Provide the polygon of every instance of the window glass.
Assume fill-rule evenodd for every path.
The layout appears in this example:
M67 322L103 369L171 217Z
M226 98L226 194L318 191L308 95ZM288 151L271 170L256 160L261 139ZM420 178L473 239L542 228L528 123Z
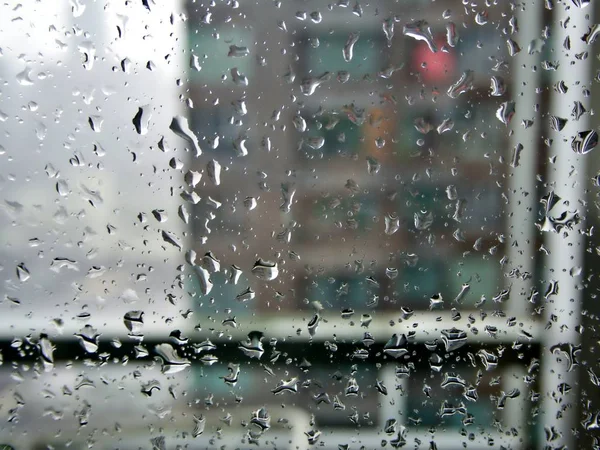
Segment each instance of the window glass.
M463 0L255 0L112 1L52 0L0 3L0 329L0 450L87 449L335 450L390 449L600 449L598 331L600 170L598 146L600 7L590 0L467 1Z

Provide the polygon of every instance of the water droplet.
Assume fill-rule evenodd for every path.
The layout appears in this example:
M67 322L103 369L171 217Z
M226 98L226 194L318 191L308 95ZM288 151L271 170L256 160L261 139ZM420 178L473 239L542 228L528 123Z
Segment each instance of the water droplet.
M195 188L201 180L202 178L202 174L196 171L190 170L188 170L184 176L184 180L191 188Z
M244 353L244 355L250 357L248 358L260 359L264 353L264 348L262 342L263 334L257 331L253 331L248 334L246 341L241 342L238 348Z
M156 209L152 211L152 213L154 217L159 223L163 223L167 221L168 219L168 217L165 211L161 209Z
M64 268L71 270L77 271L79 270L77 261L66 258L57 257L51 262L50 269L55 272L58 273Z
M192 266L194 266L196 260L197 254L194 250L190 249L185 254L185 256L186 262Z
M178 249L180 250L182 249L182 245L178 237L173 233L169 231L164 230L163 229L161 233L164 241L172 245Z
M351 359L354 359L365 360L369 358L369 351L365 349L356 349L350 356Z
M215 273L220 271L220 262L213 253L210 251L204 255L202 259L201 266L205 269L210 273Z
M461 303L465 296L466 296L470 289L470 287L469 283L463 283L460 291L454 300L457 303Z
M346 408L346 406L342 403L337 395L335 395L333 401L333 406L334 410L345 410Z
M268 281L273 280L278 276L279 272L278 268L277 263L272 262L261 259L259 259L254 265L251 271L258 278L262 280Z
M132 335L140 335L144 324L143 316L145 312L137 310L126 312L123 318L124 324L131 334Z
M445 118L442 122L437 128L438 135L439 134L443 134L444 132L451 131L454 127L454 122L449 118Z
M142 385L141 392L142 393L148 397L151 397L154 391L159 391L161 390L160 383L156 380L151 380L146 383Z
M192 436L195 438L203 434L205 429L206 424L206 420L204 416L201 414L197 417L194 413L193 417L194 423L194 427L192 432Z
M382 24L382 28L386 38L388 47L391 47L393 38L394 37L395 19L393 18L389 18L385 20L384 20Z
M279 382L275 388L271 392L276 395L280 395L286 393L286 392L294 394L298 392L298 378L294 377L287 381L283 380Z
M250 211L256 208L257 204L257 202L256 198L252 197L247 197L244 199L244 203L243 203L245 208Z
M385 234L389 235L393 235L394 234L399 230L400 226L400 218L397 216L391 214L387 214L384 219L385 223Z
M540 204L541 202L544 206L545 211L545 215L548 215L553 208L563 199L554 192L555 191L550 191L549 193L545 195L540 199Z
M224 380L225 383L229 385L234 386L236 385L239 379L240 370L240 366L237 364L229 363L228 366L228 375L221 377L220 378Z
M429 360L429 364L431 368L434 372L440 372L443 366L443 364L444 360L436 353L435 353L430 356Z
M428 121L422 117L418 117L420 118L415 119L414 124L416 130L423 134L427 134L428 133L434 128L432 124Z
M200 284L200 290L202 295L205 296L209 294L213 287L213 284L210 278L210 274L207 270L202 267L198 266L194 266L194 270L198 276Z
M197 136L192 131L189 126L188 119L183 116L174 116L169 127L171 131L179 137L185 140L192 145L195 151L195 156L200 156L202 153Z
M478 399L478 394L476 388L472 386L467 386L469 387L465 387L463 394L464 397L469 401L476 402Z
M353 309L349 308L346 308L341 311L341 315L343 319L347 319L351 318L354 314L355 313Z
M88 324L84 326L82 330L78 333L73 334L80 340L80 344L87 353L96 353L98 349L98 340L100 335L95 328Z
M560 81L554 85L554 89L558 92L562 94L566 94L567 93L569 88L563 80Z
M592 130L586 130L578 133L571 143L572 150L576 153L583 155L590 152L597 146L598 142L598 135L596 131Z
M356 32L350 33L342 51L344 60L347 62L351 61L353 57L353 50L354 46L360 37L360 33Z
M432 310L436 308L437 307L442 307L444 302L443 300L443 296L439 293L435 294L430 297L430 302L429 309Z
M398 270L397 268L389 267L385 269L386 276L391 280L397 278L398 274Z
M544 295L544 298L547 299L551 296L556 295L558 295L559 291L559 286L558 281L552 279L549 283Z
M280 206L280 211L287 213L291 212L291 207L294 197L296 193L296 188L294 183L285 182L287 183L282 183L281 188L281 192L282 202Z
M236 114L240 116L244 116L248 113L246 101L245 96L244 98L232 101L231 103L233 107Z
M538 53L541 53L545 44L545 40L537 38L538 39L533 39L529 44L527 50L528 54L531 55Z
M24 263L21 263L16 266L16 274L19 281L24 282L28 281L30 278L30 273L28 269L25 265Z
M308 444L310 445L314 445L319 441L321 434L322 433L318 430L312 430L303 433L307 436Z
M359 392L359 386L355 378L351 377L348 380L345 390L345 395L348 396L358 396Z
M337 81L343 84L349 81L350 77L350 73L347 71L338 71L336 77Z
M214 349L218 348L208 339L205 340L199 343L193 344L194 352L197 353L216 350Z
M212 183L217 186L221 183L220 177L221 173L221 166L219 162L213 159L207 163L207 173Z
M251 287L247 287L246 289L236 296L236 300L243 302L249 301L255 298L256 295L254 289L253 291Z
M397 431L397 420L393 418L389 418L391 419L387 419L384 425L383 430L387 435L392 435L396 433Z
M321 136L316 136L312 137L309 137L306 141L306 143L311 149L316 150L322 148L325 143L325 138Z
M322 22L322 16L320 12L318 11L314 11L309 14L312 22L317 24Z
M200 61L198 55L192 53L190 56L189 65L190 68L198 72L202 70L202 66L200 65Z
M367 168L368 172L370 175L374 175L378 173L381 169L381 165L377 159L370 156L366 158L367 162Z
M146 106L139 107L138 111L134 117L132 121L133 124L137 133L141 135L146 135L148 131L149 125L152 115L150 111L150 105L144 105Z
M179 356L173 346L167 343L163 343L155 346L154 349L155 353L162 359L162 368L161 370L163 374L174 374L186 369L186 368L190 367L191 363L188 359Z
M520 396L520 392L519 389L515 388L510 391L506 393L502 390L499 398L498 396L497 403L497 409L501 410L505 407L507 399L511 399L516 398Z
M325 82L329 81L331 79L331 75L329 72L325 72L325 73L318 77L307 77L302 80L300 87L301 91L304 95L309 96L313 94L319 86Z
M401 316L403 320L408 320L414 313L414 312L411 308L403 306L400 308L401 312Z
M431 52L436 53L438 49L435 43L429 24L424 20L420 20L404 25L403 30L403 35L408 36L420 41L425 41L429 48Z
M308 328L309 334L312 338L315 335L321 320L320 316L316 313L309 322L307 326Z
M376 380L376 384L375 386L377 391L383 395L388 395L388 390L387 388L382 381L378 380Z
M475 22L479 25L483 25L487 24L488 20L488 15L487 11L483 11L485 12L480 12L476 14L475 18Z
M572 0L574 5L577 7L582 8L582 9L590 5L592 0Z
M204 365L209 366L210 366L218 362L218 358L213 355L208 354L201 357L200 360Z
M501 96L505 94L506 90L506 84L503 78L499 76L492 76L491 79L491 91L490 95L493 96Z
M359 126L363 125L366 121L367 117L366 109L357 107L354 103L348 105L344 105L342 110L347 116L350 121L355 124Z
M512 57L521 51L520 47L514 40L510 38L506 40L509 56L511 56Z
M234 317L230 317L223 320L222 323L223 326L227 326L233 328L238 328L238 324L236 320L236 319L235 315Z
M513 168L519 167L520 163L520 156L523 149L524 148L522 144L518 143L513 149L510 166Z
M479 356L485 369L488 371L494 370L497 367L499 360L498 356L486 350L482 349L477 352L477 356Z
M229 282L232 284L237 285L238 282L242 274L242 271L239 267L235 265L231 265L230 270L230 277Z
M405 355L409 352L407 348L408 341L405 335L401 335L393 334L393 335L384 346L384 354L388 355L395 359L399 358Z
M87 40L80 43L78 47L79 52L83 54L84 59L83 62L83 66L85 70L92 70L95 59L96 51L94 43L89 40Z
M566 125L568 121L568 119L563 118L556 116L550 116L550 124L552 129L556 131L562 131L562 130Z
M305 132L307 129L307 124L305 119L300 115L295 115L292 120L294 126L297 131L301 133Z
M189 222L190 215L185 206L186 205L180 205L178 209L178 214L182 221L186 224L190 223Z
M449 46L454 48L458 44L459 36L459 35L457 31L456 26L453 22L449 22L446 26L446 37L447 43Z
M97 133L100 133L101 131L104 120L104 118L100 116L96 115L93 115L88 118L88 122L92 130Z
M569 273L571 277L577 277L582 275L583 269L581 266L575 266L570 269Z
M50 341L47 334L41 334L40 339L38 345L40 353L40 357L45 371L48 372L52 370L54 366L54 345Z
M451 352L463 346L467 343L467 336L465 332L456 328L452 328L450 329L446 329L441 331L442 337L441 338L447 352Z
M496 112L496 116L504 125L508 126L511 120L515 113L515 102L513 101L502 102Z
M573 108L571 112L571 115L576 121L580 119L581 116L587 112L586 108L583 106L581 102L575 100Z
M150 441L152 448L152 450L167 450L166 441L165 437L163 436L156 436L158 437L151 438Z
M467 384L466 380L459 375L452 373L445 373L442 381L439 386L445 389L455 387L459 387L464 388Z
M288 65L287 70L283 75L282 77L284 81L288 84L292 84L295 80L296 79L296 75L291 65Z
M458 196L456 186L452 185L448 185L446 188L446 195L448 199L448 200L453 201L457 200Z
M451 85L447 92L448 96L453 99L470 90L473 89L474 77L474 72L471 70L466 70L461 76L455 83Z
M177 170L181 170L183 168L184 164L184 162L179 159L175 157L172 157L169 162L169 166L173 169Z
M249 51L247 47L245 46L230 45L229 48L228 57L232 57L237 58L244 57L249 55Z
M18 73L16 77L18 83L23 86L30 86L34 84L32 79L31 78L31 74L32 70L30 67L26 67L23 71Z
M249 82L247 76L239 72L240 71L236 68L232 68L230 72L234 83L239 86L244 86L244 87L248 86Z
M416 230L426 230L432 226L434 218L432 212L423 211L419 211L414 214L414 222Z

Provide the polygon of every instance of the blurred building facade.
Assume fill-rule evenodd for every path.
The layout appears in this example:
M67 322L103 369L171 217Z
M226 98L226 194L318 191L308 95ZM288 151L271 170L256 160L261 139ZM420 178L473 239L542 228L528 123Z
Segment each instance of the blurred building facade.
M525 425L535 403L530 403L520 358L537 354L528 337L537 335L539 317L510 317L507 305L511 285L506 264L508 191L505 186L511 155L508 127L496 113L511 94L511 56L506 42L512 37L510 4L484 10L449 10L454 2L350 3L342 1L325 6L321 2L189 4L191 121L213 157L225 168L222 184L203 191L229 208L214 213L209 206L198 207L196 235L221 259L249 267L260 257L277 261L282 272L272 290L249 282L257 297L241 306L236 297L245 287L212 291L222 308L229 304L240 325L240 336L255 328L272 337L311 346L304 356L311 370L296 372L308 391L300 403L323 431L323 444L332 448L351 441L369 447L388 442L398 446L404 439L462 444L457 436L470 445L505 445L526 448L534 444L534 424ZM443 330L456 328L468 335L470 349L443 368L448 355L442 347ZM412 356L395 360L381 348L395 335L406 337L415 349ZM344 387L350 378L367 387L357 400L344 398ZM388 436L383 429L390 418L409 431ZM447 380L455 375L465 385L452 393ZM448 94L451 85L459 86L462 75L469 78L461 92ZM420 40L403 35L403 26L412 27ZM234 46L248 50L228 59ZM463 393L478 390L477 403ZM388 394L377 393L378 382L387 386ZM368 347L371 339L381 346Z

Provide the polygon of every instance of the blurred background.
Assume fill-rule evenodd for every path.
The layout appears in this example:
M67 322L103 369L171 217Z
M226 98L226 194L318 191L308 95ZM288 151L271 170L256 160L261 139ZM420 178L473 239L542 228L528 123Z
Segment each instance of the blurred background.
M490 2L449 0L357 1L278 1L40 0L2 3L0 18L0 187L1 291L0 444L17 449L325 448L329 449L392 448L600 448L597 278L598 162L594 88L600 78L596 41L598 8L587 0Z

